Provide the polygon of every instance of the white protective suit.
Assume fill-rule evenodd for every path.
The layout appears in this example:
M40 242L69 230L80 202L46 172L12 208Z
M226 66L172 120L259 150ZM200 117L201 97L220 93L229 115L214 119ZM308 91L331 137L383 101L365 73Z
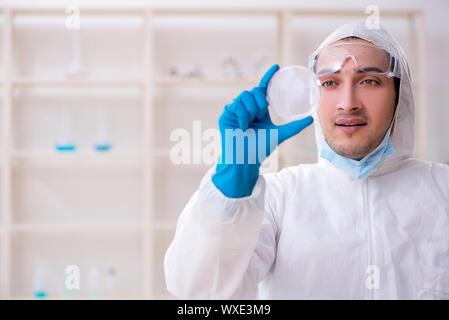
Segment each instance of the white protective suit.
M385 30L367 29L363 23L346 25L338 29L323 42L320 48L347 36L356 36L374 43L399 57L402 74L399 100L395 115L392 142L395 152L385 160L380 168L363 180L352 179L319 156L324 139L317 114L313 115L318 149L318 162L314 164L302 164L284 169L280 172L260 176L250 197L238 199L226 198L210 181L215 168L211 168L179 217L175 236L166 254L164 262L167 289L176 296L185 299L250 299L258 297L264 299L449 299L449 166L412 158L414 141L414 103L407 61L401 48Z

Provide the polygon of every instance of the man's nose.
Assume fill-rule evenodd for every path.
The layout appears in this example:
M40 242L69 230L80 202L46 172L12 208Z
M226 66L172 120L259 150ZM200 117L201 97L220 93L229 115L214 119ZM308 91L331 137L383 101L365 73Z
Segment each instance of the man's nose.
M352 84L345 84L342 91L341 92L340 101L337 105L337 109L341 110L339 111L352 112L357 111L361 109L362 107L361 101L357 98L357 95L356 90Z

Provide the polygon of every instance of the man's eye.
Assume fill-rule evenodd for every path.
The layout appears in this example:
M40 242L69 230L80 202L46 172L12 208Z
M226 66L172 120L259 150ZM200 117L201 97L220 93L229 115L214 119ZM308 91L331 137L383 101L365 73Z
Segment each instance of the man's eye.
M376 80L372 79L366 79L362 81L362 84L371 85L377 85L380 83Z
M329 80L325 81L322 83L323 88L324 87L330 87L336 85L336 82Z

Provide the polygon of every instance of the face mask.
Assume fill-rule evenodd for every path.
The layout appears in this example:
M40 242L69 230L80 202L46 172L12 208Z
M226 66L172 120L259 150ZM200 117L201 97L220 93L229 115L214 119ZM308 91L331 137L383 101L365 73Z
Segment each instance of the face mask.
M387 157L394 152L390 137L390 133L391 127L388 131L387 131L383 140L373 151L360 160L355 160L341 156L331 149L325 140L320 156L325 159L326 159L336 167L347 174L351 177L357 179L363 179L379 168Z

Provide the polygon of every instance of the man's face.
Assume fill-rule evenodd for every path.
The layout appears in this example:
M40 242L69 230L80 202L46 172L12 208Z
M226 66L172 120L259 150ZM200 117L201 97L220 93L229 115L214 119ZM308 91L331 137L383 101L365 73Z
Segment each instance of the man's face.
M359 73L352 59L348 58L344 62L339 72L321 76L320 79L322 96L318 114L323 133L329 146L337 153L347 158L359 159L368 154L378 146L383 139L390 125L394 115L396 94L394 84L394 79L380 76L375 73ZM363 40L351 40L351 42L360 42L367 43ZM355 126L349 125L358 124Z

